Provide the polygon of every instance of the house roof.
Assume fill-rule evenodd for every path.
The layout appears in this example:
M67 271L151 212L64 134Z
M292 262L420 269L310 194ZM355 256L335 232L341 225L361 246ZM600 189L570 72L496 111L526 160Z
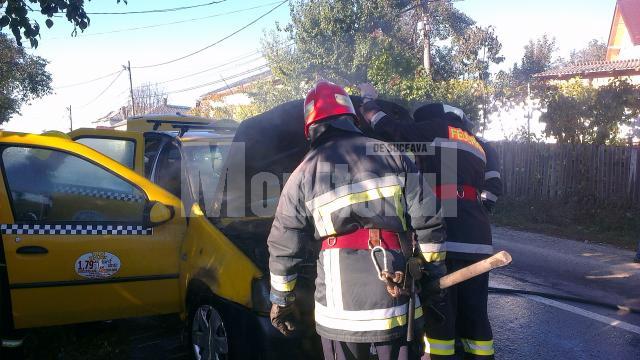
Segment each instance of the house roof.
M191 108L187 106L182 106L166 104L166 99L164 103L146 112L146 114L152 114L157 115L170 114L174 115L178 113L184 113L188 112Z
M617 0L617 5L630 35L632 41L634 45L639 46L640 44L640 1L636 0Z
M113 127L121 125L126 122L128 115L130 117L129 110L125 105L118 110L111 111L106 115L92 122L95 124L101 124L107 122ZM145 114L160 115L174 115L187 113L191 108L187 106L182 106L167 104L167 99L164 97L162 104L155 107L145 113Z
M106 115L94 121L91 122L95 124L102 123L103 123L108 121L112 126L117 123L125 119L125 118L121 110L114 110L112 111L111 111Z
M210 95L220 94L226 92L231 92L235 89L252 83L256 81L264 79L269 77L273 74L269 68L267 70L244 78L235 82L226 85L218 88L212 91L206 93L200 96L201 99L206 97Z
M560 80L569 79L574 77L593 78L625 76L640 75L640 59L632 59L630 60L606 61L597 61L572 64L553 69L540 73L534 75L534 78L541 80L555 79Z

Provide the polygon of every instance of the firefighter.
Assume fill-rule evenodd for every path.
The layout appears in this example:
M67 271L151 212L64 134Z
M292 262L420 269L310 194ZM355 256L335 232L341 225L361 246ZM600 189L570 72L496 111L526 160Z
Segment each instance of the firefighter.
M453 272L490 256L493 252L490 226L486 208L492 209L501 189L500 175L496 154L486 141L479 140L474 135L475 124L460 109L441 103L429 104L418 108L414 114L415 123L402 123L394 121L380 109L374 100L378 95L370 84L362 84L361 89L365 102L362 109L363 115L377 134L387 141L414 142L429 142L434 154L416 154L416 160L419 170L426 174L436 174L435 192L442 204L447 230L447 241L438 249L444 252L434 255L439 260L444 259L446 249L446 264L448 271ZM426 330L425 351L433 359L455 358L455 338L459 337L464 349L466 359L492 359L494 352L492 332L487 313L488 273L473 278L448 290L443 301L425 309Z
M411 243L407 232L411 230L419 246L439 246L445 239L445 231L437 200L429 188L423 191L421 176L407 155L388 152L384 143L364 136L355 124L357 117L351 101L344 89L328 81L319 81L309 92L304 103L305 134L312 148L285 184L268 240L272 306L271 323L286 336L294 333L299 319L294 290L299 270L298 266L304 259L311 242L320 240L321 248L318 259L315 298L315 314L316 330L321 337L325 359L368 359L371 346L375 346L379 359L407 359L420 356L416 351L413 356L406 341L407 329L408 295L402 291L407 253ZM422 318L422 309L417 300L414 318ZM444 274L444 264L440 262L432 265Z

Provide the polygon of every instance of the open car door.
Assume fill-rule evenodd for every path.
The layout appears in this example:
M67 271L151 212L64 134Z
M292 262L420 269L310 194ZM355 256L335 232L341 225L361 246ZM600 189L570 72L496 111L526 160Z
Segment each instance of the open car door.
M5 259L14 328L24 328L177 312L182 311L178 285L180 248L186 229L180 200L120 163L83 145L68 140L35 135L0 132L0 231L2 238L1 258Z
M115 160L142 175L144 174L144 134L141 132L104 129L100 129L80 128L72 131L68 134L72 140L87 146Z

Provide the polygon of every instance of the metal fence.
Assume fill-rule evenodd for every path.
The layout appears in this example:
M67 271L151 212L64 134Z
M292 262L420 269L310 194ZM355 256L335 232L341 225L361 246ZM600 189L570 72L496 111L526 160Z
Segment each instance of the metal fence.
M592 200L599 203L640 206L640 163L638 147L626 147L566 144L520 143L510 142L496 142L494 145L500 157L501 163L501 172L505 196L521 199L566 200L579 198L583 200Z

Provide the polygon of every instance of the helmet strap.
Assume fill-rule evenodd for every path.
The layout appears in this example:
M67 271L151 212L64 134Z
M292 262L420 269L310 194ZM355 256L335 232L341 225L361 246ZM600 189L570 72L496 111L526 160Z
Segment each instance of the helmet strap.
M362 134L362 131L356 126L354 117L347 115L341 115L317 123L310 126L309 131L309 140L313 143L317 141L320 137L324 137L325 134L329 135L334 132L332 130L337 130L347 132L357 133Z

